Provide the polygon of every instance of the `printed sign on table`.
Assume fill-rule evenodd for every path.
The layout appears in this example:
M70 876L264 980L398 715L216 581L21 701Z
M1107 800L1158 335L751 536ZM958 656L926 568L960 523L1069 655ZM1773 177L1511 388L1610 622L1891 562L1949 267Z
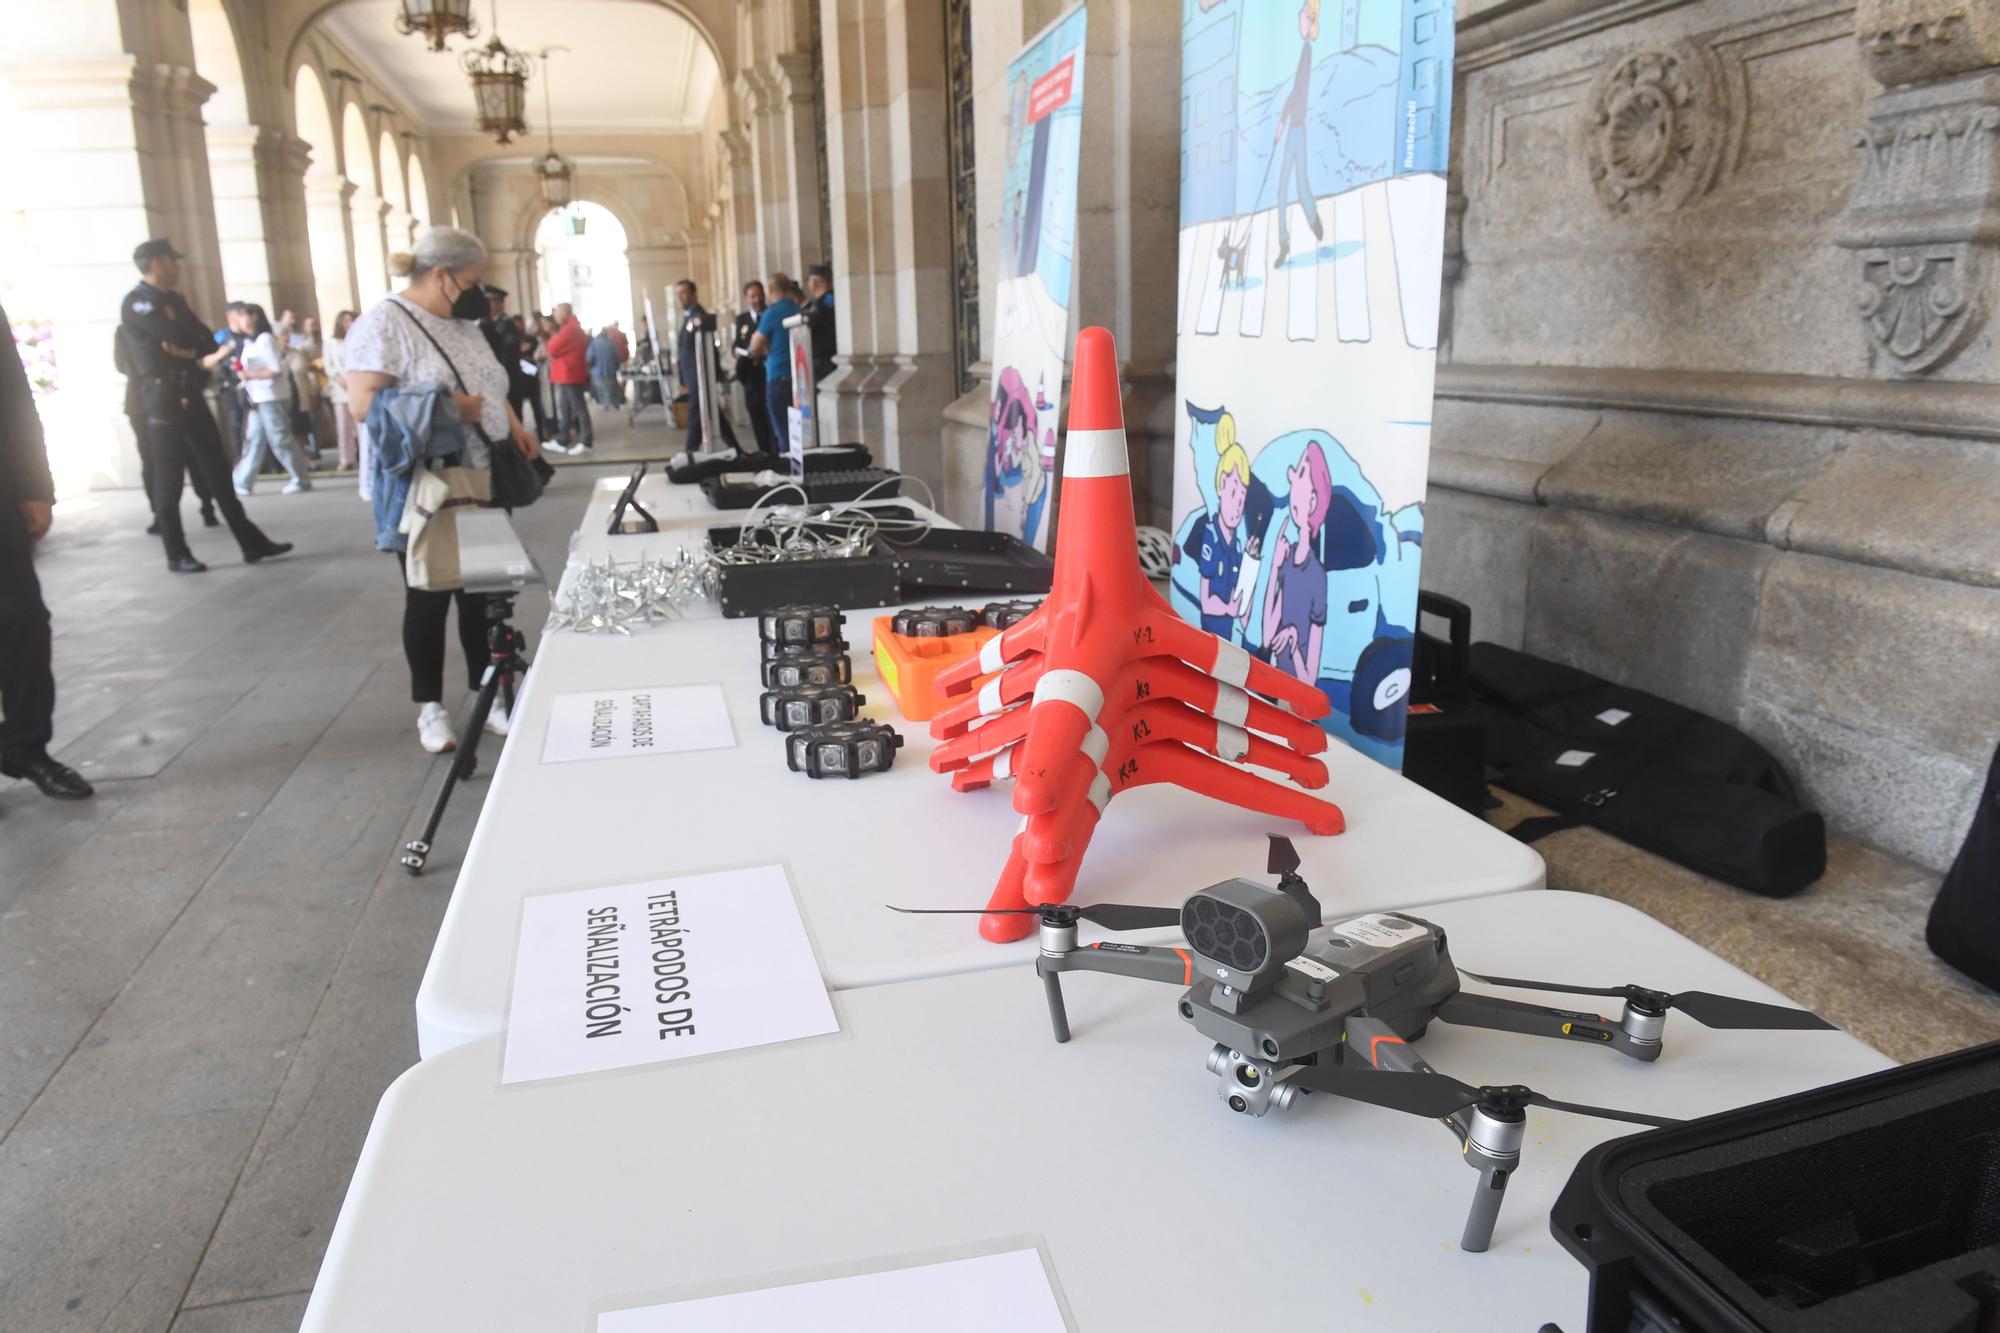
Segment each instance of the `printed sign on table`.
M1333 706L1326 728L1384 765L1400 767L1411 674L1439 315L1454 25L1448 0L1182 0L1182 151L1172 603L1183 616L1320 689Z
M722 685L712 682L692 685L615 689L561 694L554 699L542 756L543 764L733 747L736 742Z
M532 897L524 901L503 1064L503 1083L514 1083L646 1064L831 1033L839 1028L784 867L768 865Z
M1045 550L1067 353L1076 220L1087 13L1081 5L1043 30L1009 66L1009 104L1001 208L1001 265L992 338L993 391L983 483L986 529L1013 534Z
M1037 1249L1022 1250L610 1312L598 1316L595 1333L739 1333L743 1330L810 1329L817 1333L932 1333L947 1329L962 1333L1064 1333L1066 1326Z

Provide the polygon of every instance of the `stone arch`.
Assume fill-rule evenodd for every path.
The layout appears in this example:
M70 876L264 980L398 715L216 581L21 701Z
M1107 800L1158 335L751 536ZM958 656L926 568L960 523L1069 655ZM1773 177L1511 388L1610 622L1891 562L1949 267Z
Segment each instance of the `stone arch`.
M386 261L391 251L384 229L383 206L372 139L360 103L348 100L342 113L341 137L344 172L354 190L348 202L355 268L355 292L360 309L372 305L391 289Z
M420 155L412 151L407 159L405 169L409 192L409 209L420 229L433 225L431 200L427 175Z

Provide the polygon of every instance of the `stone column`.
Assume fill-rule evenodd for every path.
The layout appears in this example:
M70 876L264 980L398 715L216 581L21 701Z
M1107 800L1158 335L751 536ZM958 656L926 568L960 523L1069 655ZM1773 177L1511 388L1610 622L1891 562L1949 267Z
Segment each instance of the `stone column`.
M735 229L735 261L737 272L730 277L739 299L741 285L754 277L761 278L767 276L758 243L756 179L750 135L744 126L734 125L720 134L720 144L726 163L731 219Z
M1869 73L1885 88L1866 105L1866 125L1856 140L1863 156L1863 169L1842 219L1837 241L1856 253L1860 323L1876 370L1890 376L1989 381L2000 378L2000 344L1991 321L1992 292L2000 270L2000 8L1954 0L1861 0L1856 11L1856 32Z
M326 171L307 174L302 182L313 291L322 320L328 323L342 309L359 310L352 250L350 200L354 186L337 172Z
M209 126L206 136L222 271L228 299L256 302L274 313L285 306L311 307L313 288L306 238L307 220L303 181L310 154L304 141L286 131L256 126Z
M812 74L812 58L809 52L789 52L776 57L775 83L778 95L776 114L779 162L790 184L791 217L787 220L799 269L825 258L828 239L822 233L819 210L821 185L817 148L817 122L821 112Z
M535 253L529 250L489 248L485 280L509 292L507 307L509 314L524 314L536 308L534 287Z
M118 51L42 57L27 63L0 65L14 97L23 170L13 197L34 203L24 214L28 248L37 261L33 271L9 275L21 292L9 314L14 323L43 319L53 326L60 388L40 404L59 487L138 485L138 462L122 412L124 382L112 366L112 340L121 297L136 281L131 249L149 236L168 234L187 256L182 287L201 316L219 322L223 297L218 243L199 108L214 89L184 64L164 63ZM9 55L39 54L17 44Z
M393 287L386 268L388 255L394 251L389 248L385 222L389 204L380 196L355 185L349 204L350 218L353 229L353 247L357 298L364 305L370 305Z
M302 311L313 309L323 323L329 323L336 311L317 309L315 280L310 244L310 227L304 180L311 161L311 147L301 138L280 128L260 127L254 148L267 268L273 310L289 306Z
M750 133L753 170L755 181L757 248L760 269L767 277L773 269L796 270L796 234L790 226L792 181L783 166L782 140L777 127L779 99L778 89L765 70L752 69L744 71L741 86L753 106Z

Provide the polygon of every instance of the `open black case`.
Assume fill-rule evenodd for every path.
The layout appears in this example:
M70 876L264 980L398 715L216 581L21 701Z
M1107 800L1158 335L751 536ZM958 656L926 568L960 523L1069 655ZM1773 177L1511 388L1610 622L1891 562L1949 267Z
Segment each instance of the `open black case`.
M1752 1329L1778 1333L1987 1333L2000 1328L2000 1043L1991 1043L1789 1097L1602 1144L1582 1158L1551 1212L1554 1236L1591 1271L1587 1333L1745 1333Z

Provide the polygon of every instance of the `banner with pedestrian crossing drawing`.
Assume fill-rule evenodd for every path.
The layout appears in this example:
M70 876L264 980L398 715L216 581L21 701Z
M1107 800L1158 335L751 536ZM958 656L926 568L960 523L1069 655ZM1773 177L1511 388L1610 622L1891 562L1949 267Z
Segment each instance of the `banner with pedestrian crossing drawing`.
M1441 287L1453 20L1451 0L1183 0L1182 154L1172 600L1179 613L1322 689L1334 706L1327 729L1383 763L1400 767L1411 669Z

